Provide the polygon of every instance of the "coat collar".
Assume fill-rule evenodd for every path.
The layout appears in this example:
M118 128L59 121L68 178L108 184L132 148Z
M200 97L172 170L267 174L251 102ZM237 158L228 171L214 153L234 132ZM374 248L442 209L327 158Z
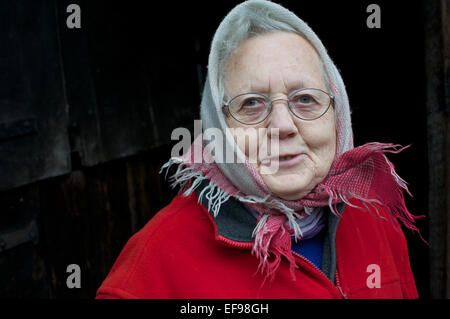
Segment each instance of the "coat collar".
M213 223L216 230L215 238L224 244L228 246L236 248L251 249L254 241L252 234L257 222L256 218L252 215L242 203L231 197L221 205L219 212L215 218L213 213L207 210L208 201L205 195L201 200L202 205L208 213L211 221ZM341 216L334 215L328 207L327 212L328 216L323 245L322 266L322 271L335 285L335 274L337 266L336 236L339 223L346 206L344 202L336 205L338 211ZM201 183L196 190L197 195L208 185L209 181L207 180Z
M233 241L248 243L253 243L254 240L252 236L253 231L256 226L257 221L244 206L244 205L232 197L221 205L219 212L215 218L212 213L213 212L208 211L217 228L217 235ZM200 194L204 187L206 187L209 181L203 181L196 190L197 195ZM208 199L204 195L201 200L201 202L204 207L208 207Z
M254 240L252 236L253 231L256 226L257 221L254 217L242 203L232 197L221 205L219 212L215 218L212 213L213 212L208 211L217 228L217 235L238 242L253 242ZM330 234L334 241L340 217L332 214L328 207L327 211L331 217L328 220L328 232L332 232ZM196 190L197 195L208 185L209 181L207 180L201 183ZM345 208L345 204L340 202L337 206L338 212L342 215ZM204 195L201 200L201 202L204 207L208 207L208 199Z

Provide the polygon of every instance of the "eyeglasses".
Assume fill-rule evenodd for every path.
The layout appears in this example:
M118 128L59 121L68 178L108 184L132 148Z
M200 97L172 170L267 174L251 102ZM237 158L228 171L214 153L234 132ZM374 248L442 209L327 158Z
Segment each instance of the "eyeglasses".
M272 100L268 97L264 95L256 93L246 93L235 96L229 102L224 104L223 108L228 111L231 116L240 123L248 125L253 125L261 123L268 117L272 110L273 102L282 100L287 101L290 111L297 117L303 120L308 121L316 120L325 114L328 110L330 105L334 104L334 97L323 90L312 88L307 88L294 91L288 95L288 99L276 99Z

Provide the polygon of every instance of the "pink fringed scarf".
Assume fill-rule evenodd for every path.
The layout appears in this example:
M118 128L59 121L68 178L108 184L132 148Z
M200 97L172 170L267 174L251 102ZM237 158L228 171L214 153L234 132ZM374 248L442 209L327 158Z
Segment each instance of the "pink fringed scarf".
M398 227L397 219L403 223L406 228L418 231L414 223L416 219L421 217L412 215L405 206L402 188L410 194L405 181L396 174L394 166L386 157L384 153L397 153L407 148L392 144L374 143L369 143L350 150L337 157L333 163L328 176L307 195L298 201L279 201L289 203L291 207L321 207L328 205L333 213L338 215L336 204L342 202L355 207L349 200L353 198L359 199L369 213L373 210L380 216L376 204L383 208L387 213L393 226ZM199 136L192 145L188 153L180 159L175 158L171 159L180 165L176 174L171 177L175 184L181 184L183 191L189 189L188 194L205 178L218 187L216 192L208 195L210 202L215 199L219 207L208 207L217 213L221 203L225 201L231 196L245 203L260 213L254 233L255 240L252 252L260 261L258 269L265 275L265 279L273 280L275 273L281 262L283 255L290 264L291 273L294 280L296 264L291 251L291 236L295 231L285 223L289 220L286 214L267 208L266 203L273 198L268 196L263 203L254 202L250 200L231 183L215 163L211 154L206 151L205 144ZM251 164L247 162L244 164L252 174L255 184L262 189L267 189L259 175ZM297 218L303 218L306 214L305 210L301 208L294 213ZM197 164L194 160L194 153L202 154L202 162ZM224 196L220 199L220 191ZM297 233L298 239L302 237ZM170 167L169 162L165 167Z

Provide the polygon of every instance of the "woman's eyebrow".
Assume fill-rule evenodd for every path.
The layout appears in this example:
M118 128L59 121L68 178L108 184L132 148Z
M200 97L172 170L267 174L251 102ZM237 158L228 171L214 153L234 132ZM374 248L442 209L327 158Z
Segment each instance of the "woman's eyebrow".
M250 83L249 90L249 92L262 93L266 93L267 95L270 91L270 83L267 83L267 85L260 84Z
M262 82L256 83L252 81L249 81L248 85L243 86L239 88L237 93L235 94L254 93L258 93L267 95L271 93L270 83L268 82L264 84L260 83ZM305 81L302 79L295 79L297 80L288 81L284 81L286 90L288 91L285 93L288 93L294 90L303 89L301 88L306 88Z
M307 87L304 80L302 79L294 79L296 80L288 81L283 81L284 85L287 91L286 93L288 93L294 90L302 89ZM271 93L271 83L269 82L265 85L263 85L259 83L257 84L251 83L249 87L249 92L262 93L268 94Z
M298 79L294 81L288 81L285 85L287 89L289 92L295 90L299 89L306 88L305 82L301 79Z
M263 93L270 93L271 91L271 87L270 83L265 84L267 85L257 84L251 83L249 87L250 92ZM288 91L292 91L290 90L305 88L305 82L302 80L296 80L294 81L284 81L285 87Z

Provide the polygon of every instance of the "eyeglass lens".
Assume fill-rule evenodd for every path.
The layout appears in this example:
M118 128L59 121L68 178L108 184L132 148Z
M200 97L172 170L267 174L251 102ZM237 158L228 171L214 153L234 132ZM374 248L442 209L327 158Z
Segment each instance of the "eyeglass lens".
M301 119L310 120L316 119L320 117L325 113L331 102L330 96L326 93L318 89L303 89L294 92L289 95L289 107L294 114ZM271 105L272 101L266 97L259 94L250 93L237 96L230 101L229 105L229 109L233 117L237 120L243 123L250 124L258 123L264 120L269 114L271 110Z

